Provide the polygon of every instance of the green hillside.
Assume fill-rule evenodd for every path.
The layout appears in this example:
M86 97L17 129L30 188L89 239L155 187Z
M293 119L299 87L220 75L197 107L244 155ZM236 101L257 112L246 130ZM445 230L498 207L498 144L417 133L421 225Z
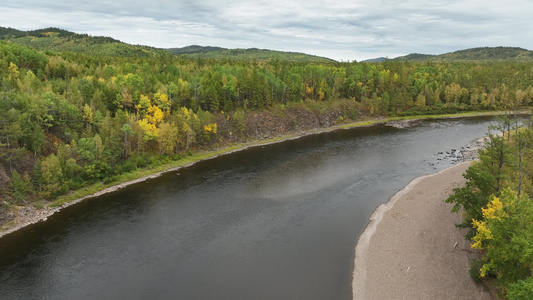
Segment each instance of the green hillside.
M145 57L152 57L168 53L168 52L188 58L225 59L250 61L254 60L263 61L276 59L280 60L323 63L336 61L326 58L300 53L276 51L252 48L250 49L230 49L218 47L207 47L194 45L181 48L160 49L146 46L135 45L131 45L109 37L93 36L86 34L80 34L57 28L50 28L28 31L23 31L11 28L0 27L0 40L5 40L18 44L45 51L52 51L56 52L67 51L106 56Z
M90 36L86 34L79 34L56 28L48 28L30 31L22 31L11 28L0 27L0 40L6 40L18 44L45 51L56 51L54 52L68 51L107 56L147 57L152 57L165 52L163 50L145 46L139 46L127 44L110 37Z
M191 45L192 46L188 46L180 48L175 48L165 49L168 51L172 53L180 55L185 54L196 54L205 53L223 50L227 50L226 48L216 47L207 46Z
M439 61L495 61L518 62L533 62L533 51L528 50L516 47L481 47L479 48L472 48L439 55L411 54L393 59L399 61L423 62L428 61L438 62Z
M280 60L321 63L336 62L336 61L328 58L311 55L303 53L278 51L263 49L252 48L246 49L231 49L216 47L204 47L195 45L182 48L177 48L167 49L171 52L180 55L197 58L198 57L212 59L222 59L245 60L253 60L262 61L275 59Z

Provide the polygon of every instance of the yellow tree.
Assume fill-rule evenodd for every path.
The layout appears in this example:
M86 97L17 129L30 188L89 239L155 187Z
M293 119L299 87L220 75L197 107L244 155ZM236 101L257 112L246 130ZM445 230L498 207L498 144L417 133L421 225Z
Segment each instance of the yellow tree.
M179 129L178 142L180 146L185 148L186 152L189 148L190 144L195 141L195 133L193 129L199 121L198 116L190 109L184 108L186 107L181 107L179 111L178 111L173 114L174 118L174 123Z
M146 119L142 119L137 122L142 130L144 134L143 135L143 141L146 142L150 140L153 140L157 138L157 127Z
M482 210L483 220L473 220L473 224L476 229L476 234L473 238L472 248L484 250L483 265L479 271L481 277L491 274L495 275L497 285L510 294L518 295L524 293L530 296L533 289L533 278L531 274L533 267L533 203L529 197L524 195L518 196L516 192L506 187L502 192L499 198L493 196L492 200ZM531 299L528 297L515 297L508 299Z
M148 109L145 119L151 124L155 126L162 122L165 116L165 115L162 110L158 107L153 105L151 105Z
M8 69L9 74L8 77L10 80L14 81L18 79L19 74L19 70L17 66L17 65L12 62L10 62Z
M154 104L158 107L164 112L166 116L170 115L171 104L168 98L168 95L160 92L159 92L154 95Z
M93 123L93 114L92 110L89 106L88 104L85 104L82 110L82 117L85 123L86 128L87 127Z

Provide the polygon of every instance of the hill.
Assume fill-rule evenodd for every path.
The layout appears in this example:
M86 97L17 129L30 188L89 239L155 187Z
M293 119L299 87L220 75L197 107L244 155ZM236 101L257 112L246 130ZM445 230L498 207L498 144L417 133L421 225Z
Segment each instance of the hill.
M183 57L192 58L222 59L243 60L253 60L262 61L275 59L293 61L325 63L337 61L326 58L302 53L286 52L252 48L250 49L230 49L218 47L207 47L194 45L181 48L162 49L145 46L127 44L110 37L92 36L85 34L80 34L57 28L48 28L29 31L23 31L11 28L0 27L0 40L5 40L18 44L45 51L53 51L57 52L68 51L108 56L146 57L150 57L172 53Z
M421 62L430 61L436 62L437 61L495 61L518 62L533 62L533 51L528 50L516 47L480 47L478 48L472 48L439 55L415 54L411 54L404 56L395 58L394 60L401 61Z
M178 55L187 54L197 54L211 52L223 50L227 50L226 48L216 47L207 46L191 45L192 46L188 46L180 48L173 48L165 49L170 52Z
M109 37L95 36L91 36L87 34L80 34L57 28L48 28L29 31L23 31L11 28L0 27L0 40L4 40L8 41L40 50L57 52L68 51L109 56L146 57L156 56L165 52L164 50L145 46L131 45Z
M390 60L386 57L379 57L377 58L369 59L361 61L363 63L372 63L379 62L377 63L382 62L388 60Z
M40 50L57 52L68 51L107 56L140 57L151 57L163 55L170 53L186 58L222 59L249 61L263 61L276 60L321 63L334 63L338 61L327 58L303 53L278 51L254 48L242 49L230 49L218 47L192 45L180 48L161 49L147 46L133 45L122 42L111 37L93 36L86 34L80 34L53 27L28 31L23 31L12 28L0 27L0 39ZM481 47L468 49L437 55L432 55L415 53L391 59L397 61L422 62L428 62L486 61L525 62L533 62L533 51L515 47ZM381 57L375 59L367 60L362 62L382 62L390 59Z
M273 50L252 48L244 49L232 49L216 47L206 47L194 45L181 48L172 48L167 50L173 53L184 56L197 58L197 57L213 59L251 60L263 61L276 59L279 60L297 61L306 62L329 63L337 61L328 58L302 53L278 51Z

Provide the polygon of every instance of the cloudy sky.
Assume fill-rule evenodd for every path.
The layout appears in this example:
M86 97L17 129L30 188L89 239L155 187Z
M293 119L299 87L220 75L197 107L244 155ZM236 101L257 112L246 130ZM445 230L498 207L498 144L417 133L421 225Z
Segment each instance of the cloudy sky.
M96 36L109 36L131 44L147 45L161 48L182 47L190 45L215 46L230 48L259 48L307 53L345 61L361 60L384 56L391 58L411 53L438 54L474 47L491 46L513 46L533 50L533 0L358 0L344 1L295 0L243 1L215 0L113 0L0 0L0 26L26 30L55 27Z

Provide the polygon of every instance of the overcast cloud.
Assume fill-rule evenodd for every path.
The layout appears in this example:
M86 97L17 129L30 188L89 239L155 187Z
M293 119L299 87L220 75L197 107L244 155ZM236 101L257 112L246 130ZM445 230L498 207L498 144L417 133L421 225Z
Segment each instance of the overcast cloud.
M286 51L303 52L344 61L361 60L383 56L394 57L411 53L438 54L474 47L495 46L509 46L533 49L533 24L531 16L533 12L533 1L529 0L434 0L430 1L416 0L335 1L297 0L244 1L240 2L224 0L154 0L150 1L132 0L125 1L87 0L3 0L0 4L0 26L26 30L55 27L96 36L109 36L131 44L139 44L162 48L182 47L190 45L217 46L229 48L260 48Z

